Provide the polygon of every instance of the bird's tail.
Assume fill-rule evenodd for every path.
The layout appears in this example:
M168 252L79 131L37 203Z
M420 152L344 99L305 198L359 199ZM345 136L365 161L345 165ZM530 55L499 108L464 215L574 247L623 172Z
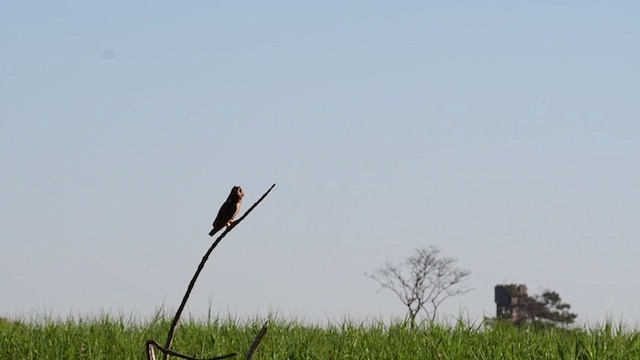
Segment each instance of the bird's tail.
M220 229L214 227L211 231L210 230L209 236L213 237L215 233L219 231Z

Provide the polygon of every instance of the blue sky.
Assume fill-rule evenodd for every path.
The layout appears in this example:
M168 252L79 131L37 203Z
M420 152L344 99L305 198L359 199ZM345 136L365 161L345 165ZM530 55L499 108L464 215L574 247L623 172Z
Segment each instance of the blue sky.
M159 307L176 308L196 265L209 244L209 225L233 184L245 188L245 210L275 181L275 191L218 248L201 276L187 308L195 316L204 315L210 305L214 312L251 316L276 311L312 321L344 318L387 318L404 314L400 302L363 275L386 261L400 261L418 247L436 246L471 272L472 293L446 301L441 310L445 318L464 312L472 319L494 314L493 285L506 282L526 283L533 294L551 287L572 305L582 321L596 322L610 317L632 323L640 322L640 291L633 280L639 272L640 154L640 5L635 2L556 1L524 2L316 2L112 2L105 4L61 1L2 4L0 14L0 245L0 316L15 316L46 312L58 315L121 312L149 316Z

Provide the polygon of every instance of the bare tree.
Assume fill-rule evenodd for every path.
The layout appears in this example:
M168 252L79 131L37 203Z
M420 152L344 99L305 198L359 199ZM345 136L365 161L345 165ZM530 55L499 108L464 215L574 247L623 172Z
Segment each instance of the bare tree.
M440 257L440 249L433 247L416 249L414 254L405 259L403 263L397 264L387 263L370 274L365 274L379 283L382 289L388 289L395 293L407 308L407 320L412 328L415 327L416 318L421 310L425 312L431 322L435 321L437 310L440 304L449 297L465 294L473 289L461 284L469 279L471 271L455 267L456 258Z

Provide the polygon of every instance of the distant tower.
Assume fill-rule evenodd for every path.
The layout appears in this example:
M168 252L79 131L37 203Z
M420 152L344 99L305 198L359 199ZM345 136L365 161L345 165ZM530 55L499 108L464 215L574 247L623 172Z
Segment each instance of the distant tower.
M507 285L496 285L495 289L496 317L500 319L507 319L516 324L522 317L518 310L518 305L522 303L527 296L527 287L522 284L509 284Z

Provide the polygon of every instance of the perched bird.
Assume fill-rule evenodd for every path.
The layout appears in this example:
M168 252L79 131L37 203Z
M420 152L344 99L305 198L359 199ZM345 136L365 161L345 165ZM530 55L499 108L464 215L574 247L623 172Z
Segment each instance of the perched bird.
M234 186L231 191L226 201L222 205L213 223L213 228L209 234L209 236L213 236L217 232L226 226L230 225L235 217L239 212L244 194L242 188L239 186Z

